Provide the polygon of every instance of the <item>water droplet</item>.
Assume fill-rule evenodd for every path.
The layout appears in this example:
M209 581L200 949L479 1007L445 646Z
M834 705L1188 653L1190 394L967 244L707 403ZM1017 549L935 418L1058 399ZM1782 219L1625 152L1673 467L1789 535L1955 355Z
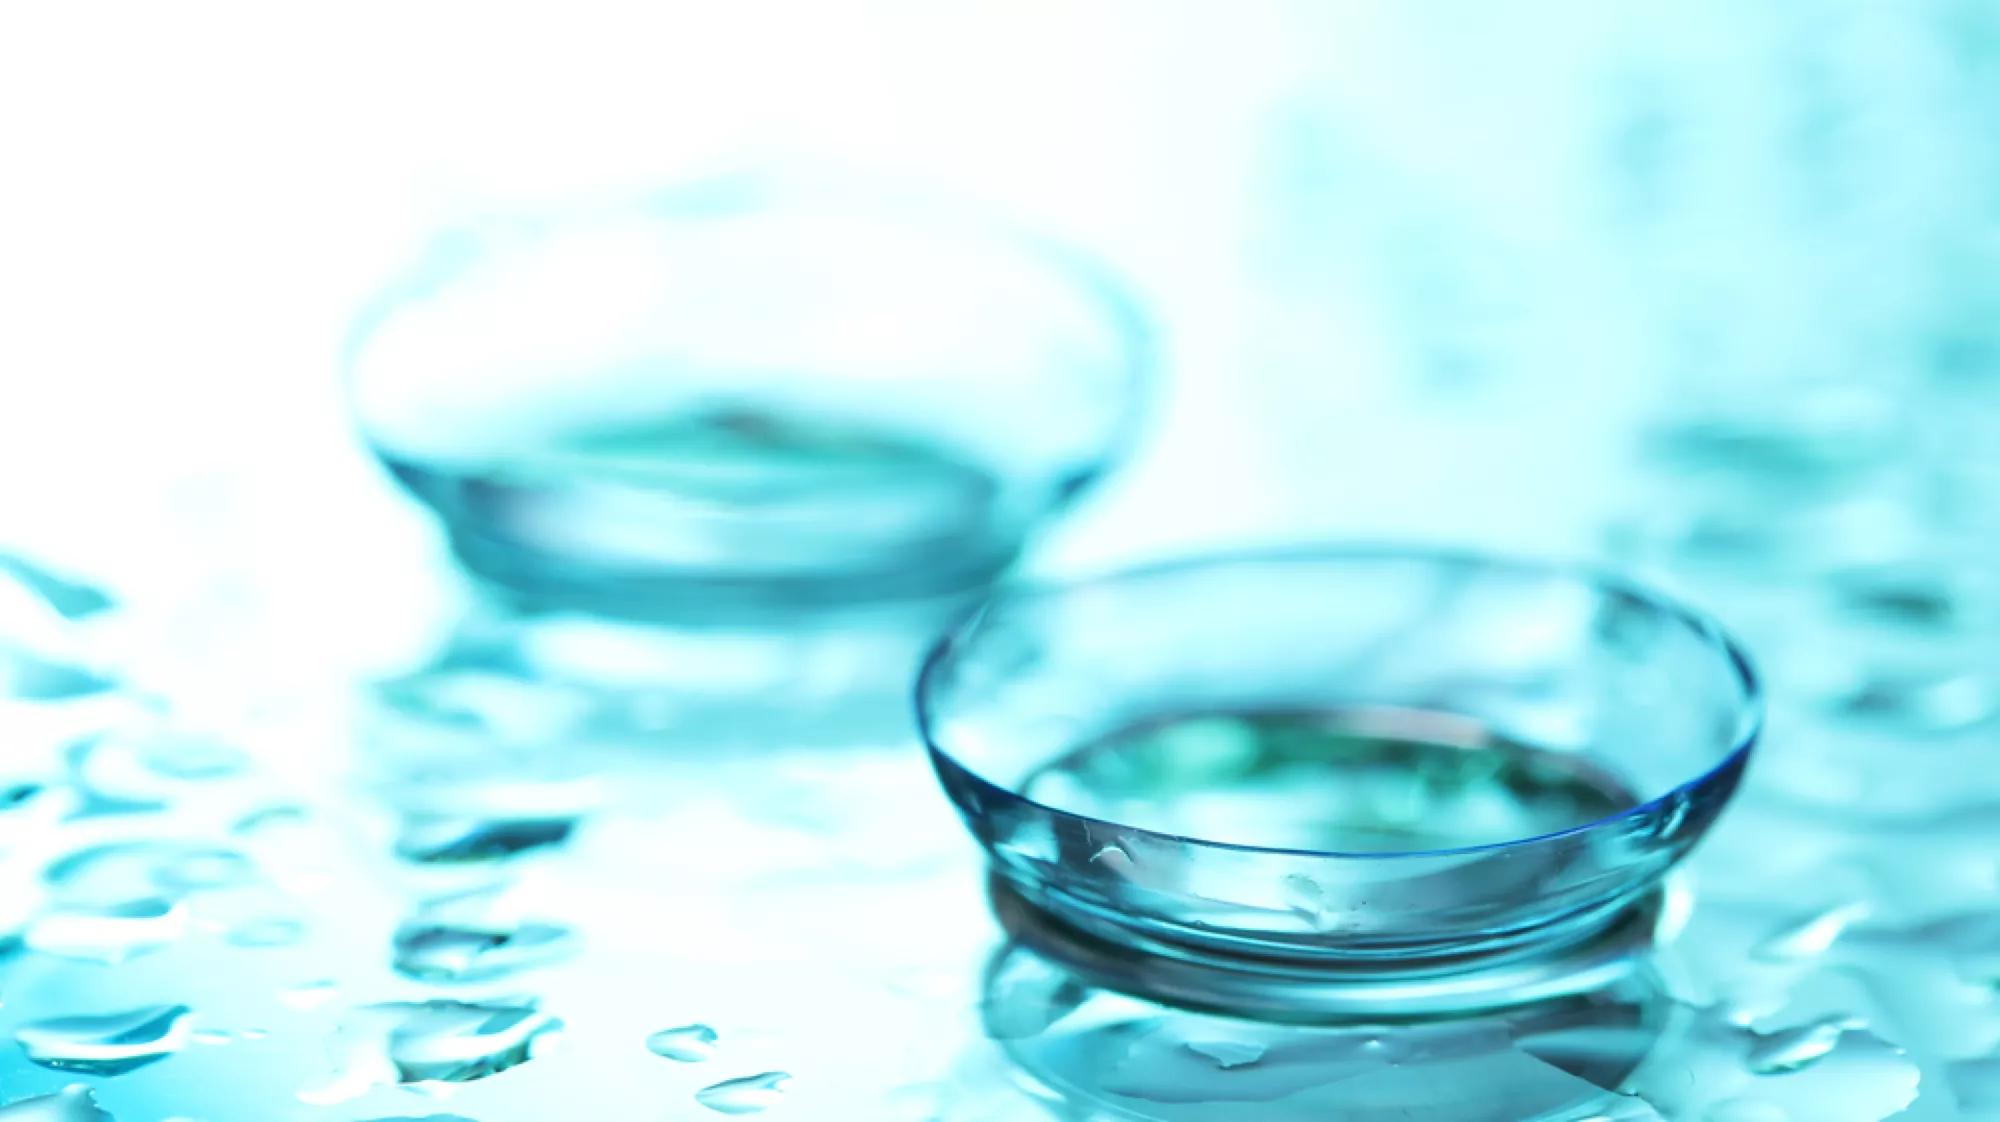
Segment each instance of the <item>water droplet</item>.
M1251 1065L1262 1059L1267 1050L1265 1045L1252 1042L1222 1041L1204 1041L1200 1042L1190 1042L1185 1045L1188 1049L1213 1061L1220 1067L1227 1070Z
M269 828L302 822L309 816L303 807L290 804L276 804L248 812L231 825L231 832L239 836L247 836L257 834Z
M538 1011L532 999L509 999L477 1004L446 1000L368 1005L351 1010L337 1033L338 1055L334 1074L297 1092L296 1098L311 1105L332 1105L353 1100L377 1086L404 1086L417 1091L441 1095L452 1088L448 1085L478 1080L529 1061L561 1034L562 1022Z
M117 601L101 588L72 576L61 574L18 553L0 551L0 573L27 590L65 619L77 621L110 609Z
M232 849L170 841L145 840L110 843L85 847L58 858L45 867L42 877L64 902L109 904L165 894L173 897L189 891L234 887L256 880L257 868L248 858Z
M17 1101L0 1108L0 1122L115 1122L113 1116L98 1107L90 1090L80 1085L75 1085L53 1094L37 1096Z
M169 778L196 782L229 778L242 774L249 767L249 757L239 748L207 737L184 735L161 737L147 742L140 750L140 759L154 771Z
M762 1074L723 1081L698 1091L695 1096L696 1101L714 1111L735 1115L757 1113L778 1105L783 1099L785 1085L791 1081L791 1075L783 1072L770 1072Z
M1281 883L1284 898L1290 910L1306 920L1316 929L1324 930L1332 924L1323 885L1304 874L1293 873L1283 876Z
M1866 901L1854 901L1841 904L1778 928L1756 944L1751 951L1752 956L1767 961L1788 961L1815 957L1826 952L1849 926L1867 917L1871 909Z
M1957 626L1965 610L1961 594L1946 573L1905 566L1882 566L1845 571L1832 577L1832 589L1840 607L1853 614L1894 625L1916 629L1942 631Z
M307 1012L324 1006L338 995L338 986L334 981L322 979L304 982L281 990L277 995L280 1002L292 1008Z
M367 1007L364 1012L389 1015L396 1020L388 1035L386 1053L401 1083L445 1082L454 1083L478 1080L526 1062L561 1033L563 1022L539 1011L532 1002L480 1004L440 1000L417 1003L391 1003Z
M709 1060L717 1053L718 1035L714 1029L704 1024L697 1023L658 1031L647 1038L646 1046L654 1054L677 1061L691 1063Z
M235 887L255 881L258 875L255 864L241 852L217 847L191 847L176 853L163 854L154 874L156 883L165 888L191 891Z
M1118 875L1128 877L1133 873L1134 863L1130 854L1118 845L1112 844L1101 848L1090 858L1090 862Z
M179 1050L189 1037L188 1010L185 1006L150 1006L119 1013L53 1018L26 1023L17 1028L15 1037L29 1060L44 1067L100 1075L116 1075L161 1060Z
M1824 1058L1833 1051L1845 1031L1863 1026L1851 1017L1835 1015L1802 1025L1759 1036L1751 1046L1746 1059L1749 1070L1760 1075L1774 1075L1800 1070Z
M31 950L55 956L115 964L158 949L181 937L186 927L186 909L181 903L158 898L145 898L112 905L69 907L46 913L29 923L23 942Z
M34 701L60 701L109 692L118 687L118 682L84 667L47 658L14 644L0 642L0 695Z
M502 860L567 842L577 825L576 818L524 819L472 819L418 815L406 819L396 844L396 855L408 861L430 864L460 864Z
M80 798L73 818L156 813L167 808L173 785L143 764L138 747L128 736L99 733L69 745L64 750L65 776Z
M2000 712L2000 693L1989 678L1966 672L1879 672L1831 700L1830 708L1837 717L1903 731L1933 734L1957 733L1983 724Z
M578 945L571 928L552 924L528 923L513 927L474 926L412 922L401 927L395 935L393 965L398 972L414 979L435 982L470 982L491 980L561 961L575 954Z

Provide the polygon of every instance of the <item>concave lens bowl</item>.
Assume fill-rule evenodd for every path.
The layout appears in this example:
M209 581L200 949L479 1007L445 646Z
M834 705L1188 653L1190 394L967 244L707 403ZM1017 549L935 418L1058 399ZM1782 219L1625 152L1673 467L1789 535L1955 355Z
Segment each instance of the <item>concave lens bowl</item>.
M1743 651L1708 618L1612 577L1580 569L1436 551L1323 548L1182 561L1062 587L1002 593L945 636L930 653L916 689L919 726L945 790L1005 881L1026 901L1081 931L1151 954L1244 956L1437 970L1459 960L1577 940L1597 931L1650 888L1701 838L1736 788L1761 723L1760 691Z
M1151 371L1146 328L1123 288L1087 256L945 204L762 176L664 191L634 203L493 219L438 237L420 263L364 313L345 356L348 391L364 438L396 478L440 516L460 564L504 602L623 617L792 621L815 609L975 595L1015 558L1028 534L1113 465L1126 446Z

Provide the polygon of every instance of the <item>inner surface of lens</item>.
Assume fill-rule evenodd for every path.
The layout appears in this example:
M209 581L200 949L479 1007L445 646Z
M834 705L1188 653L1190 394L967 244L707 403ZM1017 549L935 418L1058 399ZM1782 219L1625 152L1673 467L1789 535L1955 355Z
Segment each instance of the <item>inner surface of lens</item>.
M1585 753L1552 750L1498 736L1476 722L1450 714L1388 709L1193 713L1130 727L1067 752L1032 772L1020 787L1022 795L1059 810L1166 834L1272 848L1358 853L1436 850L1501 843L1553 833L1606 818L1641 802L1624 779Z

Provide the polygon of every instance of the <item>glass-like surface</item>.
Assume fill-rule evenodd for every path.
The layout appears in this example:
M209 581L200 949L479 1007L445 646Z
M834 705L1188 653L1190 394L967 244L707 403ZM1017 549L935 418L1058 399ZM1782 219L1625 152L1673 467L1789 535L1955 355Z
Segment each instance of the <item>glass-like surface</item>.
M1434 850L1492 845L1572 829L1624 810L1638 802L1615 774L1578 753L1549 751L1481 732L1462 718L1401 711L1339 711L1224 714L1171 718L1079 747L1026 777L1020 793L1052 809L1184 837L1222 838L1257 847L1359 853Z
M944 786L1004 879L1066 921L1099 935L1163 945L1165 953L1237 953L1412 961L1574 939L1652 885L1698 841L1734 791L1759 728L1761 698L1742 653L1707 619L1606 576L1465 554L1333 548L1191 560L1069 586L1001 595L938 645L917 688L919 719Z
M1030 532L1069 503L1122 453L1151 378L1146 330L1122 288L1078 253L921 199L866 198L829 186L747 178L681 189L626 206L493 221L448 236L365 317L348 355L349 388L363 434L392 473L441 517L459 560L505 599L533 607L682 622L799 626L799 613L975 592L1013 560Z

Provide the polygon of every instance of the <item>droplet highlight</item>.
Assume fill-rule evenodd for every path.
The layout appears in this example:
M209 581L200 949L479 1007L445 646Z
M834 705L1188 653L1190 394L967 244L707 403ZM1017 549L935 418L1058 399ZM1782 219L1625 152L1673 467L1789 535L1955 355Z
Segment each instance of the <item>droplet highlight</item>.
M1781 962L1811 958L1824 954L1849 927L1868 916L1871 909L1864 900L1843 903L1795 922L1780 927L1758 942L1751 950L1753 957L1767 961Z
M114 964L155 951L177 940L185 932L187 915L184 905L161 898L148 898L97 907L64 907L38 917L28 925L22 941L31 950L59 957Z
M717 1032L707 1025L697 1023L662 1030L649 1036L646 1041L647 1048L656 1055L679 1062L690 1063L707 1061L717 1055L719 1038Z
M579 948L573 930L567 927L548 923L528 923L510 927L469 926L418 922L401 926L394 938L393 965L397 972L417 980L445 983L489 981L560 962L573 956Z
M97 1106L92 1091L82 1085L75 1085L56 1093L27 1098L0 1107L0 1122L116 1122L112 1115Z
M164 1059L184 1046L190 1037L189 1011L185 1006L146 1006L118 1013L51 1018L25 1023L16 1030L15 1039L30 1061L44 1067L95 1075L118 1075Z
M406 820L396 842L395 853L404 860L425 864L465 864L502 861L567 842L577 826L576 818L497 820L412 816Z
M1784 1074L1804 1069L1829 1055L1837 1045L1842 1034L1849 1029L1862 1027L1859 1021L1844 1016L1832 1016L1803 1025L1763 1035L1752 1045L1745 1060L1751 1071L1760 1075Z
M769 1072L761 1074L728 1080L708 1086L695 1094L696 1101L709 1109L723 1114L738 1115L758 1113L776 1106L783 1101L786 1087L793 1077L783 1072Z

